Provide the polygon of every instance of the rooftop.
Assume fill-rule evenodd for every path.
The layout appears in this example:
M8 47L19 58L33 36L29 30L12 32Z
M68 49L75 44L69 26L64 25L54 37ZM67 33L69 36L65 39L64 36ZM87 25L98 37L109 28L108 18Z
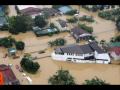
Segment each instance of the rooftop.
M95 51L97 51L99 53L104 53L104 51L98 46L96 42L93 42L88 44L82 45L70 45L59 48L58 48L54 51L56 52L60 53L59 52L63 53L67 53L78 54L84 54L91 53Z
M67 26L67 22L63 20L59 19L60 20L57 20L61 26L62 27L66 27Z
M77 27L72 28L71 31L73 34L80 35L85 33L90 34L88 32L84 30L77 26Z
M59 10L59 11L65 14L66 13L72 10L73 9L69 6L63 6L57 9Z

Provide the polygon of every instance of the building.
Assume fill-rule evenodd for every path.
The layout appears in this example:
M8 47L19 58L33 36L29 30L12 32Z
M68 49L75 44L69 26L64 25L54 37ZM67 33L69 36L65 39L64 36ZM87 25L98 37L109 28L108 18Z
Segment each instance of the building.
M11 56L16 54L17 50L14 48L8 48L8 55Z
M7 21L7 19L6 19L4 11L2 6L0 6L0 28L6 24L8 24Z
M44 36L45 35L49 35L51 33L55 33L59 31L55 28L48 28L42 29L38 27L33 27L33 31L37 37Z
M45 13L48 17L57 15L58 14L58 10L54 9L53 9L51 5L17 5L18 9L20 10L21 14L28 15L29 15L33 18L35 18L35 16L40 15L45 15Z
M71 33L74 38L79 41L80 40L87 40L93 35L84 30L79 27L75 27L71 29Z
M9 66L2 64L0 66L0 85L20 85L20 84L19 80L18 80L13 72Z
M60 14L65 14L66 13L73 10L70 6L62 6L59 8L57 9L62 13Z
M64 31L69 30L67 23L65 20L58 19L58 21L57 19L55 23L54 21L54 25L57 26L60 31Z
M111 57L115 60L120 60L120 46L118 47L112 47L109 49L109 53Z
M57 10L53 8L43 8L41 13L49 18L50 17L60 15L60 12Z
M53 60L66 61L68 61L80 63L101 63L106 64L110 63L110 58L108 54L109 53L107 53L99 47L97 43L95 42L90 42L89 44L81 45L71 45L65 46L58 48L54 49L56 50L51 54Z
M21 14L26 15L28 15L32 17L33 18L35 18L35 16L43 14L41 13L41 9L39 8L35 5L17 5L18 9L19 9Z

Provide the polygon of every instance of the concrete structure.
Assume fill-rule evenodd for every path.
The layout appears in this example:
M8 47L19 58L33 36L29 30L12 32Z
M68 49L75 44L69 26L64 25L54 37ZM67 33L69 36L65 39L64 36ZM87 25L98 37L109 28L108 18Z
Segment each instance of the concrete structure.
M89 40L89 38L93 35L84 30L79 27L75 27L71 29L71 33L74 38L79 41L79 40L83 39L84 40Z
M60 31L64 31L69 30L69 28L66 21L59 19L54 22L55 27L56 25Z
M66 46L59 48L55 49L55 50L51 55L53 60L66 61L68 61L80 63L97 63L106 64L110 63L110 58L108 54L109 53L104 52L97 44L96 42L90 42L89 44L81 45L72 45Z
M111 57L115 60L120 60L120 46L118 47L114 47L110 48L109 52Z
M19 85L20 84L19 80L18 80L13 72L9 66L3 64L1 65L0 66L0 85Z

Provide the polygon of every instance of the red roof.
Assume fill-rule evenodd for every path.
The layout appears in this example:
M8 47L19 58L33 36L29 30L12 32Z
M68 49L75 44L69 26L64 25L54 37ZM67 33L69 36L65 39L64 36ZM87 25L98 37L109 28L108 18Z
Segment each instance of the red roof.
M37 14L41 12L41 9L37 8L30 7L26 8L22 10L21 11L22 14L29 15Z
M120 55L120 47L113 47L109 50L116 53L116 55Z

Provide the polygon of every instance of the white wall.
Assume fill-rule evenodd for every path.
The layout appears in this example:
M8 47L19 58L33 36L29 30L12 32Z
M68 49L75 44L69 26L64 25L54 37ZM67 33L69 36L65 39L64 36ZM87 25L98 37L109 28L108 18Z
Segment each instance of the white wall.
M113 60L120 60L120 55L116 55L116 53L114 52L110 52L111 56L115 59Z

